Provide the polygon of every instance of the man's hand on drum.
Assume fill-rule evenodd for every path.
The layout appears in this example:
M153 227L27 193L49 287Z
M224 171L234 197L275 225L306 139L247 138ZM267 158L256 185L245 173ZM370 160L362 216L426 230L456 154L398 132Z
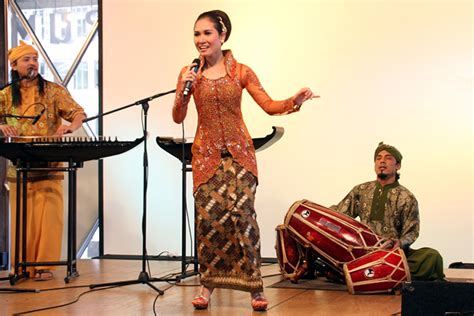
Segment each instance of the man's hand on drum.
M18 133L15 127L8 125L0 125L0 130L3 134L5 137L18 136Z
M385 249L394 249L400 247L401 245L400 241L397 239L391 239L385 243L382 248Z

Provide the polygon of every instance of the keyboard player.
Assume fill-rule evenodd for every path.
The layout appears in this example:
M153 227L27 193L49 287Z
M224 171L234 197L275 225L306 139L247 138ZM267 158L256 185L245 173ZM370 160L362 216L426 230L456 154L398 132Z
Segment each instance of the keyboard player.
M0 91L0 129L4 136L38 136L42 137L53 136L62 136L76 130L82 126L82 122L86 117L84 110L71 96L63 86L43 79L38 72L38 51L32 46L20 40L20 45L9 50L8 57L11 68L11 76L13 84ZM28 173L27 190L27 247L26 262L39 262L60 261L61 249L63 226L63 194L62 173L49 171L33 171ZM10 190L11 222L15 224L16 216L16 169L10 162L7 173L7 179ZM28 267L28 271L34 280L41 281L49 280L54 277L51 266ZM11 233L12 251L10 258L14 258L15 227L12 223ZM63 119L69 123L64 125Z

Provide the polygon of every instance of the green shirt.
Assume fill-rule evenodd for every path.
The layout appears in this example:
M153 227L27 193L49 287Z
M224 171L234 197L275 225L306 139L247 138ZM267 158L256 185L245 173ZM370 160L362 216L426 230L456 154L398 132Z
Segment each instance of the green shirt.
M416 198L409 190L397 182L383 187L376 181L372 181L356 185L339 204L331 207L331 208L354 218L359 217L361 222L367 225L377 234L387 238L400 240L401 247L405 249L409 246L418 238L420 226L418 204Z

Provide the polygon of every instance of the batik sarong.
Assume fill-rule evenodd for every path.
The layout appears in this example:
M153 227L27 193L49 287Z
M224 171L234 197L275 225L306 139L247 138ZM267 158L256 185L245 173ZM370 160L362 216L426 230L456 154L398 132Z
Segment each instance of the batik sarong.
M200 266L201 284L209 288L226 288L252 292L263 292L263 284L260 271L261 262L260 249L260 235L255 213L254 206L257 178L238 164L230 157L225 157L213 177L207 182L199 186L195 194L195 200L197 212L196 226L198 242L198 258Z

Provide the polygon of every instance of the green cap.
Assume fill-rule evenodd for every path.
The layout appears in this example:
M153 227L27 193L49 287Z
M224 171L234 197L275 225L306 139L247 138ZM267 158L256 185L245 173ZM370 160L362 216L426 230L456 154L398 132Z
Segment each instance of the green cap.
M384 150L388 152L395 158L398 163L401 163L402 157L403 159L402 155L398 149L393 146L380 142L377 147L374 154L374 160L375 160L378 153Z

